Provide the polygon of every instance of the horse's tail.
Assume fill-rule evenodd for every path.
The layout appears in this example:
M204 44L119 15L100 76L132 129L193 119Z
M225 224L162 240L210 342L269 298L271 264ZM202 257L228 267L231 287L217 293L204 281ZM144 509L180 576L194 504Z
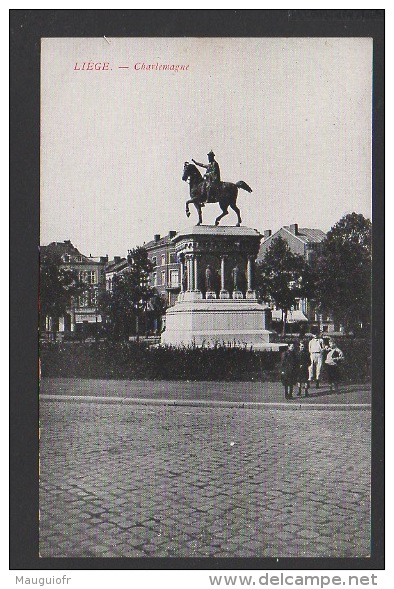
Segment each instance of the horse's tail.
M236 183L236 185L237 187L246 191L250 193L252 192L252 190L244 181L240 181Z

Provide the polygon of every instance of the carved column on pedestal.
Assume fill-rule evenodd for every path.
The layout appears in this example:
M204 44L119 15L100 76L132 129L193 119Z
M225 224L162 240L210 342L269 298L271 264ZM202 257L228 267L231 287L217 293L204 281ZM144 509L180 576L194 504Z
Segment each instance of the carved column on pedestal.
M229 293L225 288L225 261L227 257L226 255L222 255L221 258L221 288L220 293L219 295L220 299L229 299Z
M197 300L202 298L202 294L200 290L198 290L198 266L197 257L195 253L189 253L185 255L185 260L187 271L187 291L181 300L185 301Z
M252 271L253 259L250 255L248 258L247 265L247 290L250 291L252 290Z
M253 280L254 268L255 258L252 256L248 256L247 267L247 289L246 298L253 299L257 298L256 297L256 292L253 288Z
M192 291L194 290L194 264L193 255L190 255L189 257L190 275L190 283L189 290Z
M185 275L185 265L183 255L180 259L181 277L181 292L183 292L186 290Z
M197 291L199 290L198 281L198 255L196 254L194 254L194 282L194 286L193 290Z

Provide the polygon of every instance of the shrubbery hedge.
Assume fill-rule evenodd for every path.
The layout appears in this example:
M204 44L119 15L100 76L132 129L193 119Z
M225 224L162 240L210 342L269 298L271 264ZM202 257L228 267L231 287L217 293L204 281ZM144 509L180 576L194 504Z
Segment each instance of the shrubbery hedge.
M246 348L217 346L200 348L191 346L182 348L164 347L148 347L145 343L127 342L119 343L102 342L98 343L67 343L42 345L40 353L42 377L54 377L143 380L243 381L259 380L264 381L279 381L280 354L276 352L259 352ZM370 348L366 340L352 340L338 342L339 347L343 350L346 360L343 366L343 380L347 382L364 382L370 377Z

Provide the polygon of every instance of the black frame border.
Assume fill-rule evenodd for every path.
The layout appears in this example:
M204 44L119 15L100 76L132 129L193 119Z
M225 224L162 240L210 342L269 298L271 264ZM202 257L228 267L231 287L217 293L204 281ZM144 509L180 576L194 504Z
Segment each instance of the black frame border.
M257 569L278 570L301 569L384 569L384 480L384 252L384 10L10 10L10 338L10 570L43 569L47 570L154 569ZM113 37L373 37L373 56L373 273L372 344L373 348L372 441L372 501L371 558L321 558L243 559L239 558L219 559L176 558L172 559L126 558L38 558L38 307L40 160L40 37L102 37Z

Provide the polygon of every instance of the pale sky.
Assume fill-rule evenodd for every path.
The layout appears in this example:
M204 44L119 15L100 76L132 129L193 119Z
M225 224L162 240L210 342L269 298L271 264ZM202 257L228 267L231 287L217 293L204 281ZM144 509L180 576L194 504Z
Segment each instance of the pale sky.
M372 38L185 38L42 39L41 133L41 244L68 239L85 255L126 255L128 250L152 239L154 234L183 229L197 223L197 214L193 206L189 220L185 215L185 202L189 196L189 185L181 180L184 161L194 159L207 163L207 152L213 149L220 165L222 180L234 182L244 180L253 188L252 195L240 190L237 198L244 225L262 231L293 223L326 231L345 214L354 211L371 218L371 180ZM135 63L189 65L187 70L177 72L135 69ZM203 210L204 224L212 224L221 211L218 204L209 204ZM108 71L82 70L82 63L109 62ZM236 225L236 214L231 211L220 225Z

